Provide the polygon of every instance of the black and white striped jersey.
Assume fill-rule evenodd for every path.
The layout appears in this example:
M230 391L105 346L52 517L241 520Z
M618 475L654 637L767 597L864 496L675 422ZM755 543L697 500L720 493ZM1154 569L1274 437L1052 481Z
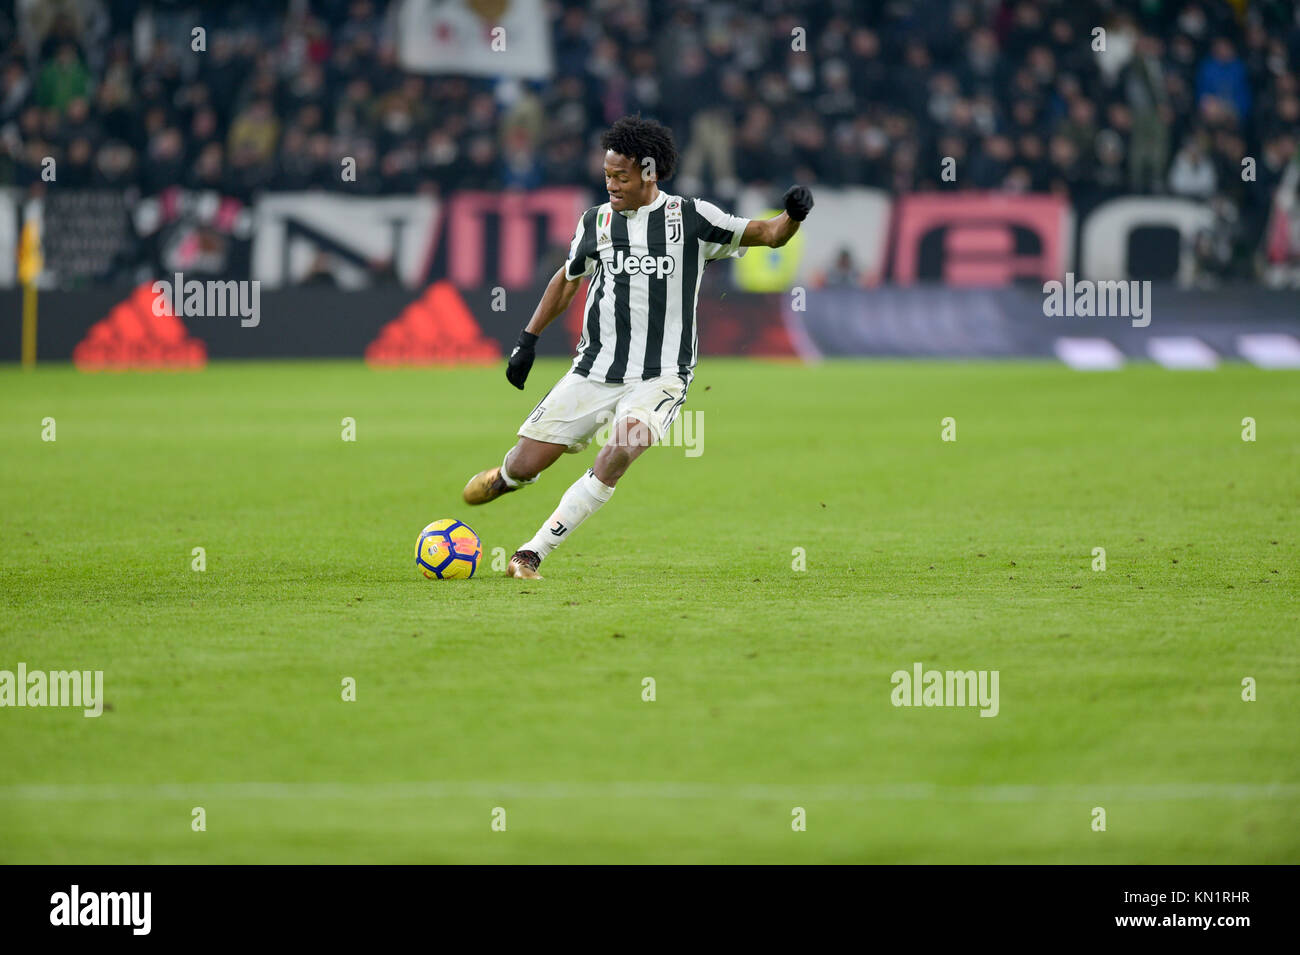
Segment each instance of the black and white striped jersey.
M696 312L700 279L706 262L745 253L739 244L749 220L725 213L709 202L659 193L655 201L632 212L614 212L608 202L587 210L579 222L564 269L567 278L591 277L573 372L593 380L614 383L638 381L664 375L681 374L689 384L698 356Z

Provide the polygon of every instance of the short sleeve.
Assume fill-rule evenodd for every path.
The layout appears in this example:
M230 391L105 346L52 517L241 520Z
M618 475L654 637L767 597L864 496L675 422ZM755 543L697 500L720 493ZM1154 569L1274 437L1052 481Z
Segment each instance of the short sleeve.
M594 273L596 265L595 251L596 247L594 223L595 208L584 213L579 222L565 264L565 275L570 281L582 277L589 277Z
M746 250L740 246L744 231L751 220L726 213L713 204L703 200L696 200L695 208L700 217L700 229L699 240L703 245L705 260L712 260L742 256Z

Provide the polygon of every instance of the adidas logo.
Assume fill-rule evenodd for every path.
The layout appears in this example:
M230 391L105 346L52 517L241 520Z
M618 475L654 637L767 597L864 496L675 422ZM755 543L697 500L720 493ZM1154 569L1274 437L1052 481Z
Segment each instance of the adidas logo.
M197 369L206 366L207 349L204 342L191 336L185 326L169 307L155 308L157 298L149 284L142 284L125 300L113 308L108 316L91 326L83 340L74 348L72 357L75 366L84 371L140 369Z
M493 363L501 358L501 350L498 344L484 334L455 287L448 281L439 281L430 286L421 297L404 309L397 318L383 326L378 336L365 350L368 364L381 366L470 362Z

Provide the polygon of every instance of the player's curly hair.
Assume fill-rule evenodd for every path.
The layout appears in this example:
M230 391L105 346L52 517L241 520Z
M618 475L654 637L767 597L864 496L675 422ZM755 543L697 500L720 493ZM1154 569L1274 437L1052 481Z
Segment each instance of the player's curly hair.
M657 179L663 181L671 178L678 160L678 151L671 130L656 120L644 118L638 114L634 116L626 116L616 121L601 137L601 147L632 159L639 164L646 157L652 158Z

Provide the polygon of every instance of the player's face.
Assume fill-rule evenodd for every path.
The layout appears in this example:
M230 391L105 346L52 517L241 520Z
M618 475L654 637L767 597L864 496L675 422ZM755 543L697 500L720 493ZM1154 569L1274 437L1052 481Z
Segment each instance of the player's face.
M651 196L656 186L655 178L650 174L648 165L645 170L633 159L611 151L606 152L604 163L604 173L606 189L609 195L612 209L616 211L629 211L637 209L651 201Z

